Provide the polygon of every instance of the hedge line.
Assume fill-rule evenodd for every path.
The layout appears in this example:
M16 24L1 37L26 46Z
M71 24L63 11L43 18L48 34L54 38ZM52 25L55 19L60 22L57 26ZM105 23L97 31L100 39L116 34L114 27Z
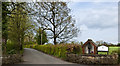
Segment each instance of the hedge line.
M77 44L59 44L57 45L47 44L45 45L25 45L26 48L32 48L43 52L51 55L65 59L66 57L67 52L68 53L81 54L82 54L82 50L81 45Z

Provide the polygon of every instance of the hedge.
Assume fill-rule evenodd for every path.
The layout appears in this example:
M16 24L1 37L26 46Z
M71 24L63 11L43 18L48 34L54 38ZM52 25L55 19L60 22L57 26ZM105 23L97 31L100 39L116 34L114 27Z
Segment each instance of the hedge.
M68 53L81 54L82 54L82 50L81 45L77 44L59 44L55 45L49 44L45 44L47 45L25 45L26 48L32 48L43 52L54 56L57 57L59 57L65 59L66 57L67 52Z

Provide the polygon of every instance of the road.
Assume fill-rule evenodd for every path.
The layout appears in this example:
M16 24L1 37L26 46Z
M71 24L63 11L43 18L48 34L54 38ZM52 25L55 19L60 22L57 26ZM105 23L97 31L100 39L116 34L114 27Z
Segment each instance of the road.
M57 58L51 56L41 52L34 49L29 48L25 48L24 51L23 56L24 62L20 63L23 64L72 64L74 63L67 62Z
M54 66L102 66L100 65L85 65L72 63L65 61L62 60L54 57L41 52L34 49L29 48L25 48L24 51L23 56L24 62L16 64L8 65L1 65L4 66L49 66L47 65ZM118 65L101 65L104 66L120 66Z

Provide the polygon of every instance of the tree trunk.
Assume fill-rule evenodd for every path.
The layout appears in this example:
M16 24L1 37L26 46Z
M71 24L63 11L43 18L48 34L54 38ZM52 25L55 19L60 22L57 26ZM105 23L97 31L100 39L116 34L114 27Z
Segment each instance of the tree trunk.
M54 45L56 45L56 36L55 29L55 25L54 28L54 33L53 31L54 35Z
M56 32L55 27L56 29L55 22L55 15L54 11L52 11L53 15L53 24L54 28L53 26L54 30L54 33L53 31L54 35L54 45L58 44L56 42ZM53 9L55 8L54 6Z
M54 45L58 44L56 42L56 37L54 37Z
M4 54L6 54L7 43L7 39L4 39Z
M21 38L20 49L21 51L23 49L22 45L24 44L24 40L25 39Z
M23 50L24 40L24 33L23 35L22 33L21 38L20 50ZM24 31L24 30L23 29L23 31Z

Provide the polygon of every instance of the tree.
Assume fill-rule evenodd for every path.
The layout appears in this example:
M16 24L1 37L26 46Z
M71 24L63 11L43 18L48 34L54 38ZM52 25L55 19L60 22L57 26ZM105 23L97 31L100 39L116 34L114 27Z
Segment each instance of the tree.
M2 38L3 46L2 44L4 51L5 52L6 52L6 48L8 37L8 28L7 30L8 24L8 20L9 18L8 13L10 13L10 11L7 7L9 6L9 3L7 2L3 2L2 5Z
M81 41L80 43L82 47L83 43L83 42Z
M34 34L33 30L31 30L25 34L24 42L27 44L30 44L35 42L34 39Z
M120 46L120 43L118 43L118 46Z
M96 43L97 45L104 44L104 41L102 40L98 41L96 41Z
M27 15L26 11L21 7L21 3L14 3L16 4L15 8L11 13L10 17L11 17L8 24L9 26L8 27L9 33L8 31L9 35L9 39L13 42L14 42L15 46L16 46L16 50L22 50L23 49L22 45L24 44L24 39L25 35L27 32L28 31L32 28L33 25L32 24L29 17Z
M42 45L47 42L48 42L46 32L42 30L39 28L39 30L38 30L35 38L38 44L41 45L42 43Z
M35 19L37 19L39 24L40 24L42 30L49 30L48 38L49 36L49 38L53 38L54 42L54 44L57 44L57 42L62 43L66 42L76 36L77 36L77 32L79 31L75 26L75 20L73 20L71 15L68 13L70 13L70 9L67 7L67 3L63 2L40 2L35 4L36 10L34 10L38 12L36 12L38 17ZM39 20L38 18L39 16Z

